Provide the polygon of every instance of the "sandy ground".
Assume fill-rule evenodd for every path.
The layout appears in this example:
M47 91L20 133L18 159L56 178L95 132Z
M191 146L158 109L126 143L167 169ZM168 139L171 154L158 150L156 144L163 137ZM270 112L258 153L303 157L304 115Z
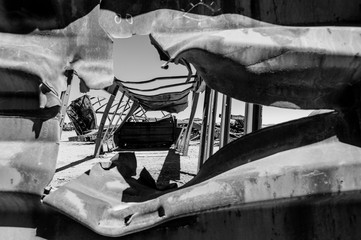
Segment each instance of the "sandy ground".
M180 186L182 185L194 177L197 171L198 156L199 148L199 142L191 142L189 149L188 156L181 156L173 151L161 150L163 151L135 151L137 162L137 176L140 172L144 166L158 183L176 183ZM49 185L54 188L56 188L76 178L99 162L108 162L117 152L108 153L98 158L93 158L92 155L93 154L95 145L93 143L83 142L69 142L67 138L76 135L74 131L68 132L64 131L62 134L57 164L57 169L53 179Z

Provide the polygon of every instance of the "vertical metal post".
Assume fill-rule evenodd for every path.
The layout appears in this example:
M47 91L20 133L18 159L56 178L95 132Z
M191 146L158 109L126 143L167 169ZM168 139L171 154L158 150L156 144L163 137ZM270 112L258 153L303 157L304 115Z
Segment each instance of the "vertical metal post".
M123 92L122 95L118 103L119 104L116 104L115 110L114 110L111 118L109 122L108 127L102 137L100 145L101 147L104 143L104 142L108 140L110 138L107 136L111 136L111 133L115 127L116 126L112 127L112 123L113 123L115 117L118 110L119 109L125 95ZM129 99L128 100L129 102Z
M181 146L183 147L182 152L183 155L186 156L188 155L188 151L189 147L190 138L192 131L195 114L197 108L199 96L199 93L197 92L193 92L192 106L189 120L188 124L184 138L183 142Z
M60 116L60 136L62 133L63 125L64 125L66 109L67 107L70 95L72 79L73 79L73 75L74 71L72 70L68 70L65 73L66 78L67 76L67 88L66 90L61 97L62 107L61 105Z
M198 172L202 166L203 165L206 153L206 145L207 134L208 130L207 129L209 113L208 114L209 110L210 96L211 90L207 85L205 90L204 97L203 116L202 122L201 131L200 143L198 161Z
M211 95L211 100L209 106L210 107L209 114L210 114L208 132L209 130L207 145L207 155L205 161L204 159L204 163L209 157L213 155L214 145L214 138L215 126L217 115L217 110L218 96L218 92L214 90L212 90Z
M252 132L260 129L262 125L262 106L260 105L248 103L246 103L245 110L245 133L248 134Z
M223 95L222 115L221 116L221 124L220 143L220 148L224 146L229 143L229 142L230 123L232 104L232 98L226 95Z
M100 149L102 145L103 133L103 132L108 115L119 89L119 85L116 84L112 86L113 90L110 97L104 112L99 126L96 141L94 155L94 157L99 157Z
M118 118L114 126L109 134L110 136L114 134L117 128L117 126L119 123L119 121L121 121L120 124L123 120L122 117L124 114L131 106L129 103L130 103L130 98L128 98L126 103L127 104L123 105L123 109L120 113ZM129 107L127 106L130 105Z

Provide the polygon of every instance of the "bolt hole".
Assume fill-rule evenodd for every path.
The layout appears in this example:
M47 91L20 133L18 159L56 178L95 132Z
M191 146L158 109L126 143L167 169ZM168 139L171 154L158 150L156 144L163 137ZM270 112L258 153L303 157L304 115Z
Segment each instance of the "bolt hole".
M131 221L131 216L132 218L133 214L129 215L128 216L124 218L124 222L127 227L129 225Z
M159 207L161 208L158 208L158 216L161 217L165 216L165 211L163 207Z

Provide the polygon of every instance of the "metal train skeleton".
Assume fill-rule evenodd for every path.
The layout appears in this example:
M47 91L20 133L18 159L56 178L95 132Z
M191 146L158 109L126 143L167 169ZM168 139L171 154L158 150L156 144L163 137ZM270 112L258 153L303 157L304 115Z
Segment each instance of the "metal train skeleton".
M0 99L0 239L106 239L110 238L131 239L236 239L360 239L361 179L360 104L361 48L361 1L313 0L298 1L234 0L230 1L154 0L149 1L133 0L73 1L51 0L17 1L0 0L0 74L1 78ZM212 124L211 107L218 91L229 97L255 104L287 108L310 109L330 109L335 111L316 115L255 131L223 146L217 153L212 154L206 129L202 130L199 173L182 188L157 189L133 178L120 158L108 165L99 164L77 179L42 198L44 189L54 174L59 143L61 95L70 79L77 76L85 88L105 89L114 94L120 90L134 102L129 111L140 105L145 108L177 112L187 107L186 97L191 90L197 91L201 80L207 85L205 114L203 126ZM187 76L173 77L158 89L147 89L150 94L140 88L135 89L131 79L115 79L112 67L112 39L130 37L135 34L148 35L165 63L164 68L169 64L181 64L190 70L192 65L197 73L190 72ZM182 86L180 91L171 90L176 86Z

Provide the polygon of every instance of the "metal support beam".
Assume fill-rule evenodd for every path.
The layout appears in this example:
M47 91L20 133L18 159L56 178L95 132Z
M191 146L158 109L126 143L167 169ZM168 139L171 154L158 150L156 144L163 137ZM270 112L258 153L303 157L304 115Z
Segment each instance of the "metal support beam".
M201 130L200 145L199 149L198 162L198 171L200 170L204 162L206 153L206 144L208 129L207 131L208 125L209 111L210 97L211 93L211 89L207 86L205 90L204 97L203 116Z
M199 93L197 92L193 92L193 96L192 103L191 111L189 120L185 134L184 138L183 136L183 141L181 145L182 148L181 151L183 155L183 156L187 156L189 147L190 138L192 131L195 114L197 108L199 96Z
M175 148L177 152L180 152L181 151L180 147L181 148L182 141L184 137L181 136L185 135L185 133L186 129L184 128L182 128L180 133L175 144Z
M100 147L108 140L112 133L111 133L116 126L112 126L112 124L116 115L117 112L120 107L122 102L125 95L123 92L122 95L119 101L116 105L116 107L109 122L108 127L105 131L106 132L102 135L101 144L100 142ZM118 119L122 117L121 114ZM123 111L124 113L124 109L125 109L124 107ZM113 108L114 106L110 107ZM129 99L128 100L129 102Z
M200 151L199 156L198 169L199 171L204 163L213 153L214 141L214 137L215 123L217 115L217 110L218 92L207 87L205 92L204 109L201 138Z
M217 115L217 110L218 96L218 92L214 90L212 90L211 93L211 99L209 107L210 107L209 114L210 114L208 132L209 130L207 145L207 153L205 161L211 156L213 155L214 145L214 138L215 126Z
M248 134L252 132L260 129L262 125L262 106L260 105L248 103L246 103L245 110L245 134Z
M128 106L130 102L130 98L128 98L126 103L123 107L123 109L120 114L120 115L115 124L113 128L112 126L111 132L109 134L110 136L114 134L117 128L117 125L123 121L122 117L125 112L131 107L129 106ZM122 97L121 101L123 99Z
M64 91L61 97L61 102L62 104L60 112L60 135L61 135L65 119L66 110L68 103L70 95L72 79L73 79L74 71L70 70L67 70L65 73L66 78L67 76L67 88L65 92Z
M131 105L130 109L125 117L117 128L115 132L113 133L115 134L119 131L124 124L134 113L140 106L138 102L133 101L132 105Z
M223 95L222 113L221 118L221 124L220 143L220 148L224 146L229 143L229 142L230 123L232 104L232 98L226 95Z
M112 86L111 96L110 97L105 110L102 117L101 122L99 126L95 147L94 153L94 157L99 157L100 149L102 145L103 133L105 125L105 123L108 117L108 115L119 89L119 85L116 84Z

